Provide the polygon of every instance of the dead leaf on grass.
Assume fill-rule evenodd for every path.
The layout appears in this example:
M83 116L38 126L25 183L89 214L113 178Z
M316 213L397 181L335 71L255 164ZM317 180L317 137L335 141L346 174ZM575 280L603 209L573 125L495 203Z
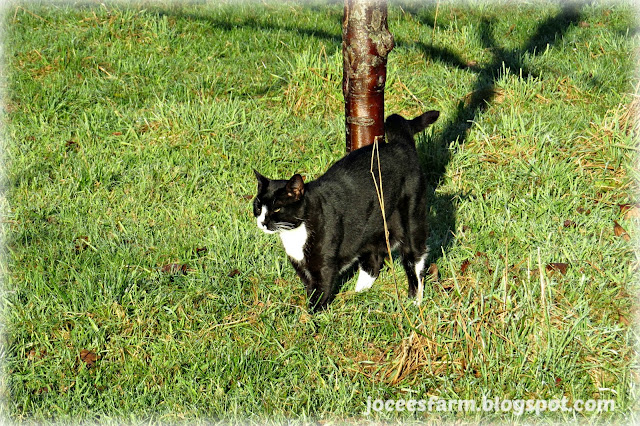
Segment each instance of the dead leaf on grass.
M629 241L630 237L624 228L620 225L619 225L617 221L614 221L614 234L619 237L622 237L625 241Z
M565 276L569 265L566 263L561 263L553 262L555 263L550 263L546 265L546 270L549 275L553 275L556 271Z
M195 254L199 256L201 255L205 255L208 251L208 248L205 246L201 247L198 247L194 249Z
M26 356L28 360L32 361L42 359L47 354L46 350L36 351L36 349L32 349L32 350L28 352Z
M90 368L94 366L96 361L97 361L98 357L93 351L88 351L90 350L83 349L80 353L80 358L82 362L84 362L87 368Z
M636 218L640 217L640 205L636 204L619 204L620 212L624 215L624 219L627 219Z
M578 207L576 210L577 213L582 214L588 215L592 212L591 211L590 209L586 209L582 207Z
M65 144L66 151L78 151L79 147L79 145L77 141L72 140L68 140Z
M76 253L78 253L82 252L88 248L89 246L90 248L89 237L87 236L79 236L75 238L75 249Z
M160 270L165 273L175 274L180 273L184 275L186 275L188 271L188 265L186 264L172 263L173 264L168 264L161 267Z
M431 263L429 267L427 272L428 276L430 276L433 282L439 282L439 271L437 266L435 263Z
M462 263L460 270L462 275L464 275L466 271L470 265L470 261L467 259L465 259Z

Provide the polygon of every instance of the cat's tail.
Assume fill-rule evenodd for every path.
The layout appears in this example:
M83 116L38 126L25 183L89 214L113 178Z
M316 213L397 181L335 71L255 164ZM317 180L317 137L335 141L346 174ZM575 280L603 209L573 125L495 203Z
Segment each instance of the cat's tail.
M390 142L399 141L408 142L412 142L414 135L422 131L437 120L440 114L440 112L436 110L430 110L411 120L406 119L400 115L396 114L390 115L385 122L385 129L387 140Z

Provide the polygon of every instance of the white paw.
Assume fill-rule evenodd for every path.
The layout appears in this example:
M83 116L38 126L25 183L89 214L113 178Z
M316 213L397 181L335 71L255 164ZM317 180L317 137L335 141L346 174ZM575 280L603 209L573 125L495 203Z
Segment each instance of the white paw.
M355 292L361 292L370 288L373 284L376 278L376 277L371 276L363 270L359 268L358 278L355 287Z
M421 303L423 299L424 289L424 279L419 279L418 289L416 295L414 302L413 300L414 305L419 306Z

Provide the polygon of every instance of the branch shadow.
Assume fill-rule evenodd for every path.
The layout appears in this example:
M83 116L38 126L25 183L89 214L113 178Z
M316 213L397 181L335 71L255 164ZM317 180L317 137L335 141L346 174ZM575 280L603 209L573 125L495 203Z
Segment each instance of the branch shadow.
M248 16L241 19L228 19L224 16L212 16L192 10L185 10L179 3L173 4L160 4L150 6L147 10L157 16L204 23L214 29L229 33L242 29L254 31L258 33L268 31L276 34L283 33L292 33L302 38L310 38L325 41L330 45L340 46L342 42L341 20L338 20L337 31L332 32L300 24L291 25L274 22L268 22L255 16ZM274 81L261 87L242 92L241 95L258 97L267 95L286 86L287 80L279 78ZM320 6L308 5L309 10L320 11ZM337 4L339 0L329 0L323 8L329 6L333 3Z
M523 78L539 77L522 62L526 55L534 55L558 42L572 25L577 25L581 18L580 7L586 3L565 3L559 13L541 22L536 31L521 49L509 50L501 48L493 35L493 19L483 17L478 28L480 41L485 48L493 53L493 60L486 66L468 66L465 60L446 48L438 48L422 43L420 45L426 57L476 74L476 80L472 92L459 101L454 113L441 132L426 140L418 146L428 183L428 202L430 207L429 224L431 232L427 243L429 250L428 263L434 263L448 250L455 240L455 232L457 221L457 211L456 200L465 194L438 193L437 189L443 182L447 167L451 160L455 150L452 146L465 144L470 129L474 121L485 112L500 91L496 84L507 72Z

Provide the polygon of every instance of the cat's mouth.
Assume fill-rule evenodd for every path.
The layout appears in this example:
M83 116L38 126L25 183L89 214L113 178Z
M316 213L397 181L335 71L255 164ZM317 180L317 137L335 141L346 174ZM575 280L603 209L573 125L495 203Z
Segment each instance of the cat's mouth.
M257 225L259 229L268 234L272 234L291 230L295 228L294 224L286 223L278 223L266 225L257 218Z
M268 234L280 233L279 232L292 230L296 228L295 224L290 223L286 222L280 223L273 223L265 224L265 222L260 220L262 218L258 217L256 220L258 228L264 232Z
M279 231L278 229L274 230L269 229L268 227L263 224L262 225L259 221L258 223L258 228L262 230L264 232L268 234L273 234Z

